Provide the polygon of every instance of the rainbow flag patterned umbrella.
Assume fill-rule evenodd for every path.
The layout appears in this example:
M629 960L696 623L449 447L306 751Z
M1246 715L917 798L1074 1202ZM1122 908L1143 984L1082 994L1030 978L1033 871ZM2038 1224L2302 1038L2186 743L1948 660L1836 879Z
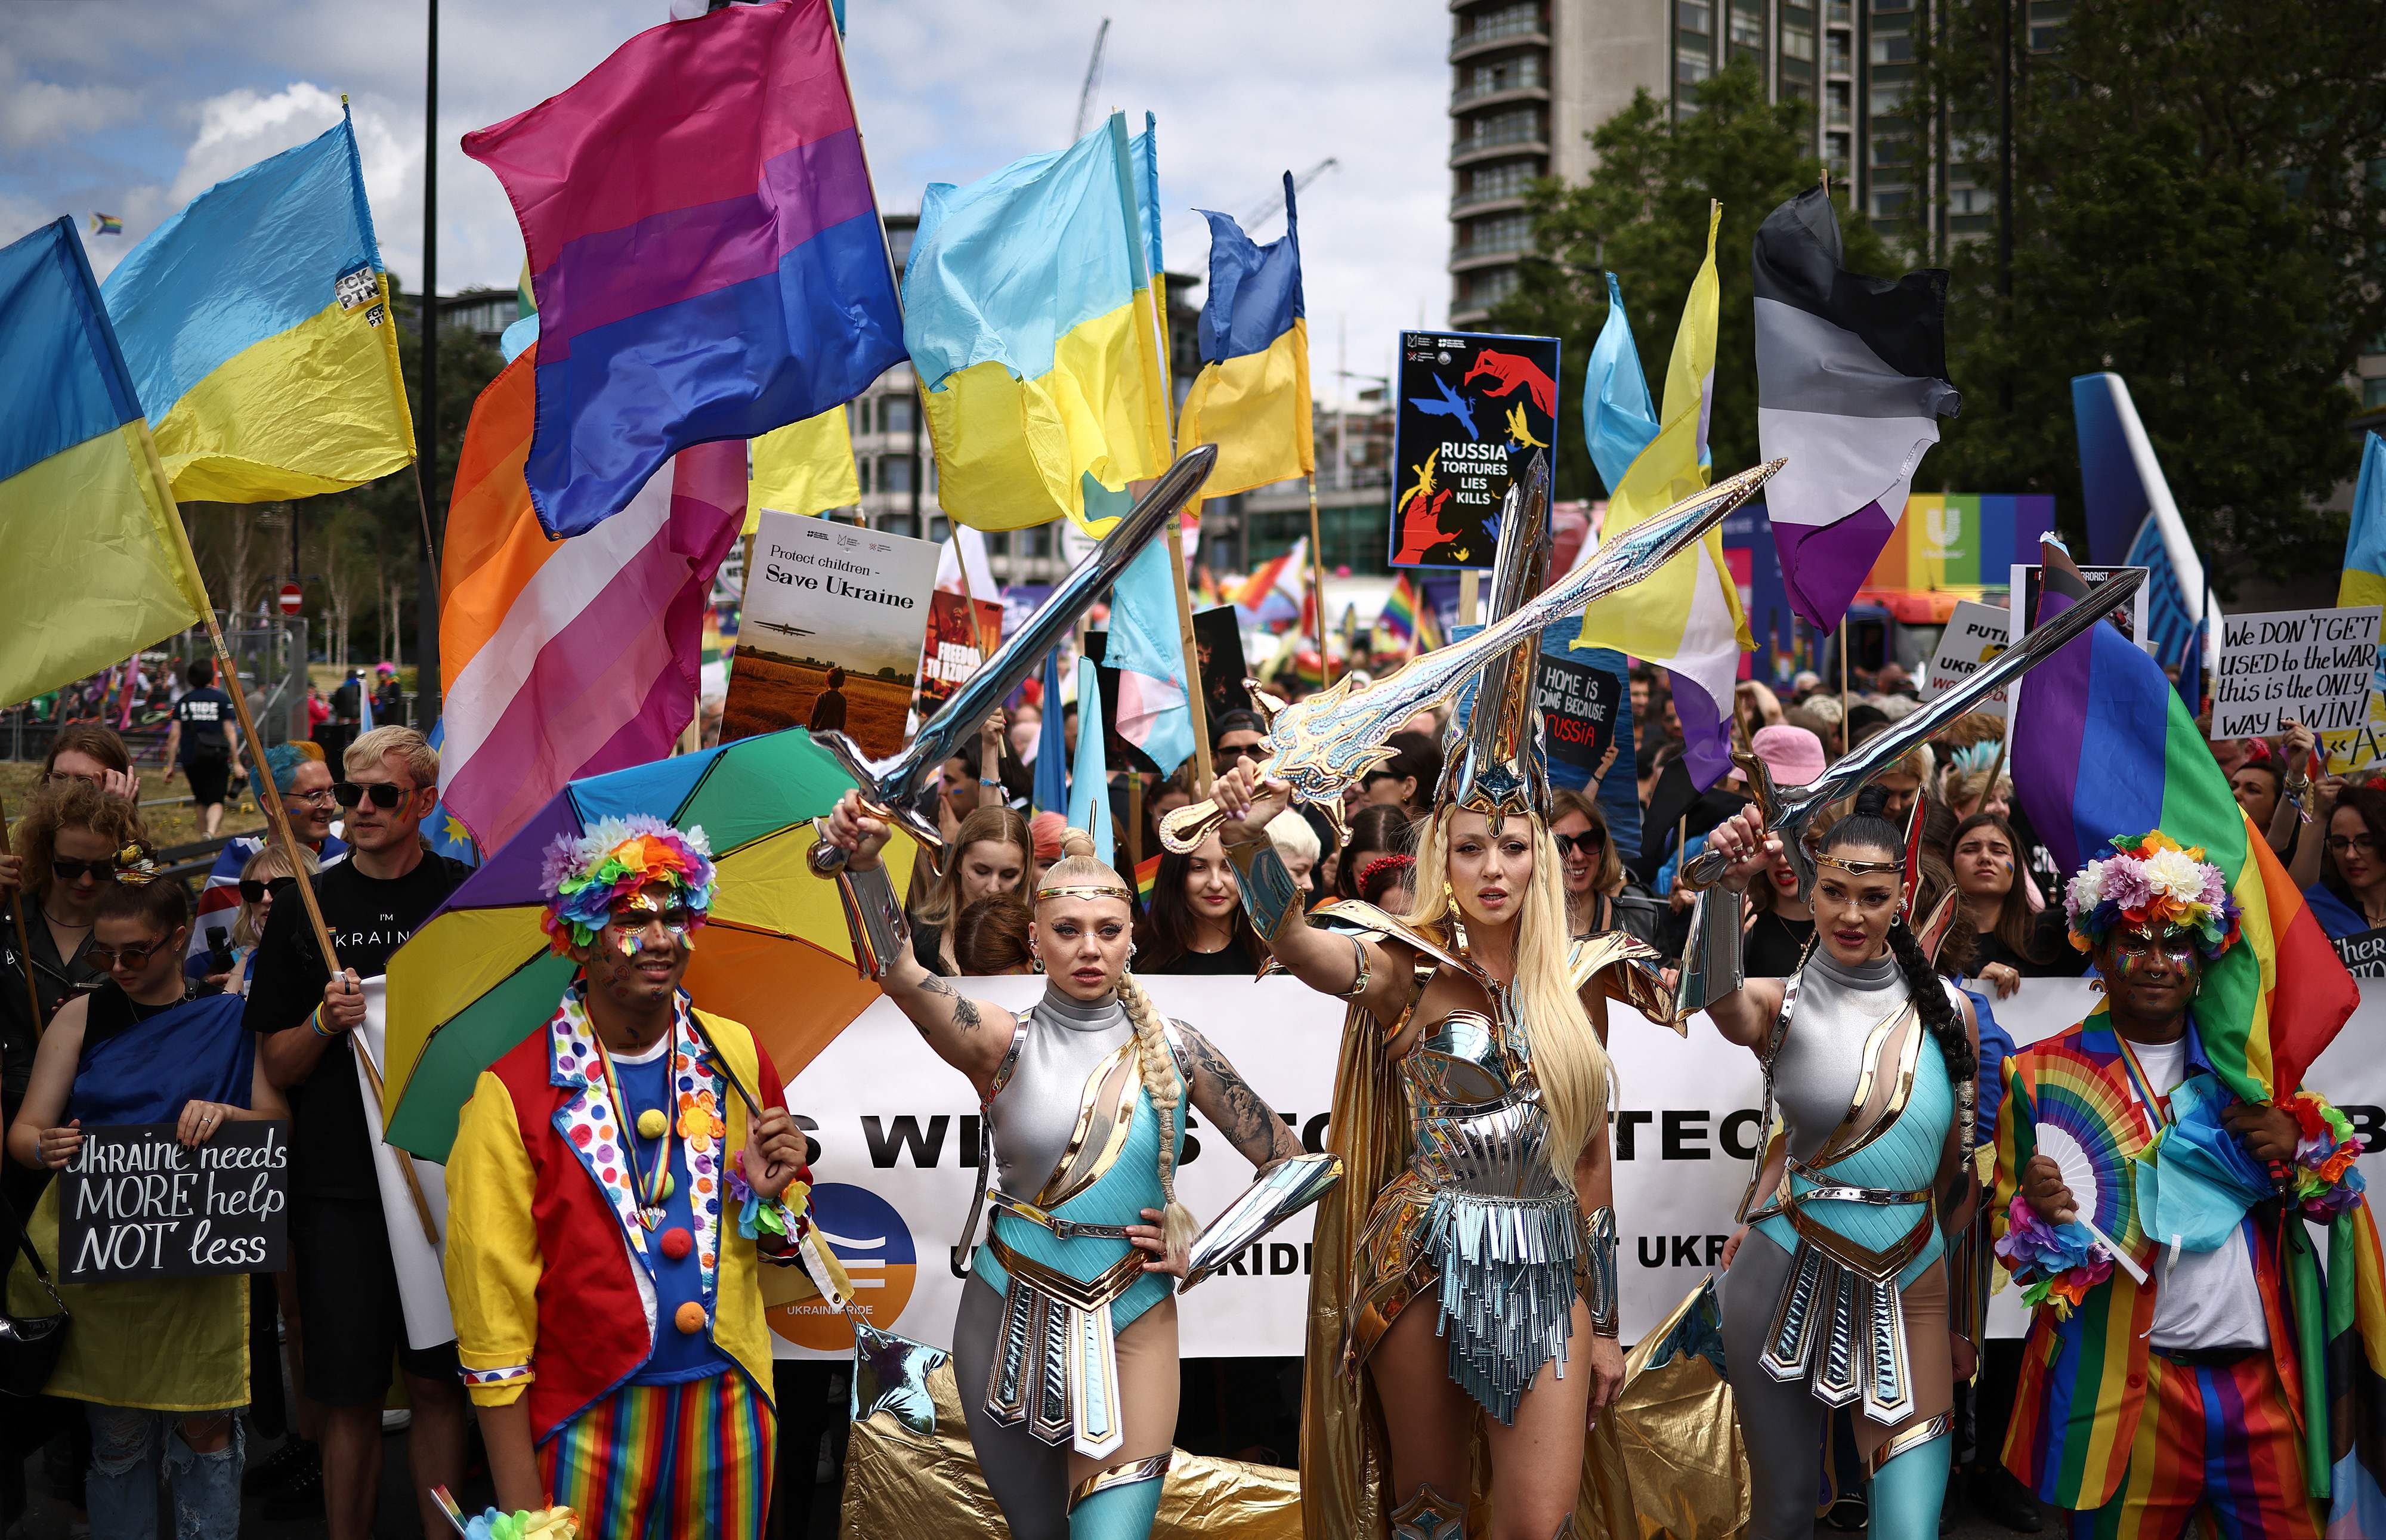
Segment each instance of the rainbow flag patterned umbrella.
M540 879L545 852L559 835L580 836L597 819L643 813L706 831L719 872L710 920L697 932L685 984L701 1008L747 1024L781 1074L792 1077L878 995L876 987L859 979L835 885L810 875L805 860L815 840L810 819L825 814L852 782L797 729L571 783L468 879L392 958L388 970L386 1139L425 1159L446 1160L462 1108L482 1071L550 1018L577 965L549 951L538 920L545 906ZM906 890L914 845L898 839L885 852L898 893Z

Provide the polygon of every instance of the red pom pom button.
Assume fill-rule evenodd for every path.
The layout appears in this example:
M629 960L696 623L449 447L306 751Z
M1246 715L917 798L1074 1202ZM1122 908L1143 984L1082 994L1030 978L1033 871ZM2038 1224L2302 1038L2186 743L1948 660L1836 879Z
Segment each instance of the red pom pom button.
M677 1308L673 1319L675 1327L684 1334L692 1335L703 1330L706 1323L706 1317L704 1309L700 1303L692 1300L684 1303Z
M684 1259L692 1249L692 1235L684 1227L673 1227L664 1232L660 1238L660 1249L667 1259L676 1262Z

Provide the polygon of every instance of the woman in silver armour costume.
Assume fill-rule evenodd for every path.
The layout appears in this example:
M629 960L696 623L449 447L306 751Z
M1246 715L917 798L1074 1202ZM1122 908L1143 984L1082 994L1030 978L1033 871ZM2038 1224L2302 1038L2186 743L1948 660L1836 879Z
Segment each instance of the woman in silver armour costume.
M1926 1540L1937 1534L1949 1466L1953 1381L1970 1372L1974 1346L1953 1331L1947 1249L1965 1234L1978 1194L1969 1158L1978 1034L1968 1001L1936 974L1903 912L1903 840L1880 812L1882 793L1868 787L1812 853L1816 945L1792 978L1752 978L1705 1006L1723 1036L1758 1054L1783 1126L1761 1157L1723 1283L1724 1347L1753 1481L1750 1534L1758 1540L1802 1540L1813 1534L1826 1422L1833 1408L1846 1408L1868 1473L1869 1533L1877 1540ZM1734 922L1700 927L1707 974L1735 977L1738 897L1782 847L1753 807L1716 828L1709 839L1733 863L1719 891L1704 897Z
M1470 1433L1480 1425L1490 1459L1490 1535L1508 1540L1575 1535L1587 1430L1613 1403L1622 1384L1603 1024L1607 969L1629 972L1640 946L1618 933L1577 941L1568 937L1559 857L1547 827L1537 713L1484 711L1486 725L1453 760L1417 854L1414 904L1402 917L1347 901L1305 917L1263 828L1287 805L1286 786L1246 761L1216 783L1227 849L1244 872L1247 901L1279 961L1312 988L1353 1001L1337 1082L1334 1137L1347 1174L1318 1219L1303 1473L1304 1498L1331 1515L1309 1531L1438 1540L1460 1534L1471 1493Z
M979 1200L995 1211L989 1237L975 1252L954 1329L953 1358L978 1463L1015 1540L1139 1540L1149 1532L1170 1457L1179 1387L1174 1282L1186 1272L1194 1223L1173 1192L1186 1100L1262 1172L1302 1155L1297 1138L1198 1031L1161 1018L1126 968L1133 945L1128 887L1074 829L1036 887L1033 946L1049 981L1044 997L1022 1015L965 997L921 966L907 945L884 946L883 987L944 1060L968 1076L981 1096L993 1186ZM887 827L850 791L827 820L826 841L848 852L852 895L883 919L900 920L878 857ZM979 1212L973 1210L963 1247L976 1240Z

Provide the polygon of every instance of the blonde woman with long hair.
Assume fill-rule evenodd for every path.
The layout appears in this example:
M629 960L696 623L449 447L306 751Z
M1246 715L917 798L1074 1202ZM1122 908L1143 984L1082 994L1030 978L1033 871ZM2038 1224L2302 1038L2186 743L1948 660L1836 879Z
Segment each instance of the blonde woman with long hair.
M978 900L1005 894L1026 900L1033 864L1033 839L1026 820L1016 811L997 804L978 807L962 819L949 845L943 870L910 909L915 951L924 968L940 976L956 976L962 971L955 953L955 931L962 912Z
M1317 1220L1303 1462L1304 1500L1349 1509L1352 1533L1419 1540L1459 1534L1468 1513L1471 1433L1479 1424L1490 1457L1488 1534L1505 1540L1574 1535L1587 1434L1622 1389L1604 996L1648 949L1617 933L1578 941L1570 935L1562 858L1551 833L1537 711L1504 712L1477 696L1481 728L1458 745L1416 850L1413 900L1402 915L1354 901L1326 906L1310 924L1263 830L1288 804L1288 786L1246 761L1213 790L1254 917L1279 962L1315 990L1352 1001L1336 1093L1333 1134L1346 1174ZM1382 1413L1372 1418L1350 1389L1363 1378Z
M974 1252L954 1330L953 1360L979 1465L1015 1540L1058 1540L1071 1534L1128 1540L1149 1534L1169 1460L1179 1396L1175 1282L1187 1272L1195 1223L1174 1192L1188 1104L1262 1173L1302 1152L1297 1137L1198 1031L1162 1017L1126 966L1134 947L1129 883L1095 855L1091 837L1073 829L1036 887L1032 947L1048 982L1044 996L1022 1014L966 996L925 969L898 933L868 933L896 913L879 856L888 827L849 791L826 820L826 841L845 852L859 930L884 970L878 982L942 1059L969 1077L984 1107L991 1234ZM1049 1325L1067 1333L1067 1352L1003 1351L1006 1344L1044 1342ZM978 1239L975 1211L961 1246Z

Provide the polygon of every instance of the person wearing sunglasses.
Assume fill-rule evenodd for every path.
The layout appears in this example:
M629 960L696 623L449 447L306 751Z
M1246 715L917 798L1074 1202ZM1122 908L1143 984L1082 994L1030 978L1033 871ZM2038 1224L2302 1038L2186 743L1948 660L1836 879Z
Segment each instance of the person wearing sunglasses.
M348 1035L367 1020L363 982L385 973L388 958L462 881L469 869L426 849L420 826L437 797L438 753L412 728L388 726L363 732L345 749L345 778L331 788L346 816L347 858L324 868L312 883L342 972L329 974L303 903L276 902L249 965L246 1019L270 1078L292 1102L289 1230L306 1347L302 1392L323 1409L322 1465L326 1527L333 1540L363 1540L371 1534L380 1478L383 1409L396 1360L406 1375L411 1413L408 1463L426 1534L447 1524L428 1489L461 1482L467 1410L452 1343L421 1349L409 1345L373 1152L380 1121L364 1098Z
M715 871L703 831L637 814L556 838L545 855L543 930L573 971L552 1014L481 1074L462 1111L448 1160L446 1280L465 1383L476 1407L498 1506L509 1513L570 1508L589 1540L662 1534L759 1540L772 1487L774 1379L761 1282L763 1264L801 1266L795 1297L848 1286L808 1218L807 1140L783 1104L784 1079L748 1027L698 1008L683 983L713 899ZM684 1430L651 1442L640 1430Z
M225 992L243 996L248 993L249 973L256 951L278 899L299 881L285 849L278 845L261 850L247 861L233 889L241 900L227 939L233 957L233 969L219 984ZM300 858L310 878L317 869L311 856L302 853Z
M19 1167L60 1171L81 1153L85 1127L171 1123L182 1146L205 1146L232 1122L282 1115L260 1073L237 997L195 995L179 967L191 908L179 883L164 880L146 846L134 845L94 905L94 939L85 954L107 970L100 987L66 1004L41 1042L26 1097L6 1133L7 1154ZM129 1277L57 1287L76 1324L44 1391L62 1402L80 1402L92 1435L84 1487L92 1534L101 1540L153 1534L161 1462L182 1534L200 1540L233 1540L240 1523L243 1446L235 1418L250 1399L245 1275ZM36 1251L57 1260L59 1187L53 1183L25 1226ZM8 1276L8 1308L23 1312L44 1298L20 1255Z
M333 791L333 777L320 745L308 741L290 741L267 748L264 757L270 778L290 820L294 835L312 855L317 866L328 866L344 858L347 847L334 831L338 806ZM222 942L238 945L230 933L241 898L239 885L248 863L269 845L267 834L233 836L220 851L198 896L185 973L194 978L215 977L209 964Z

